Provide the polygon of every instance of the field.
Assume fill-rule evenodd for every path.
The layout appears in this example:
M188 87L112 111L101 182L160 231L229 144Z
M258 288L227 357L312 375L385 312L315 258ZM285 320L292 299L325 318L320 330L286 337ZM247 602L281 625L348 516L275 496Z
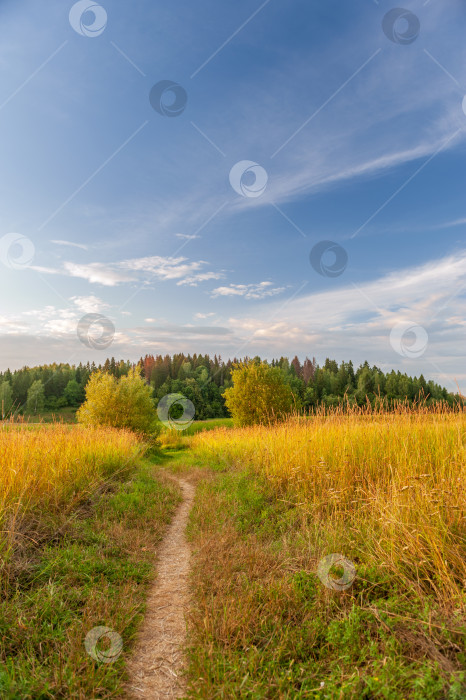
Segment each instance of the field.
M404 585L442 595L445 603L461 595L465 579L464 542L460 536L466 511L466 492L463 488L466 474L466 418L461 414L331 416L316 417L312 422L297 419L273 428L261 427L202 434L195 443L195 450L207 460L223 461L241 468L250 468L271 483L278 498L297 506L323 533L315 542L315 556L332 547L349 555L362 557L369 566L377 565L399 578Z
M465 458L466 420L463 413L342 414L338 411L307 420L294 419L275 427L259 427L201 433L194 438L193 447L198 463L217 467L217 475L200 486L191 531L198 558L196 575L198 609L192 615L191 678L196 697L449 698L464 698L466 581L465 554ZM319 565L330 554L342 555L324 579L318 578Z
M192 552L188 622L186 689L187 698L301 698L463 700L466 696L465 661L465 519L466 419L463 412L401 410L397 413L324 411L309 418L292 418L279 425L233 428L230 420L198 422L185 431L163 431L160 451L144 457L145 447L130 431L65 425L4 426L0 434L0 529L2 601L0 605L0 694L2 698L125 698L126 668L142 620L148 587L153 577L155 550L182 497L170 475L184 477L197 487L188 529ZM86 633L98 625L117 630L123 641L123 653L112 663L97 663L84 651Z
M52 517L65 517L94 492L109 478L129 471L140 453L140 447L137 438L129 432L115 432L101 428L88 430L77 427L71 429L63 424L41 429L6 427L0 433L0 459L2 466L0 481L0 521L1 525L0 550L4 560L3 574L6 574L9 558L15 541L22 536L30 537L31 517L39 529L42 520Z
M154 550L179 501L179 490L164 478L155 476L153 465L143 459L143 444L130 432L99 428L85 429L78 426L52 425L24 427L7 426L0 433L0 563L0 697L5 698L78 698L113 697L121 688L124 676L123 658L111 664L95 664L85 651L84 642L87 632L100 625L118 629L127 646L134 635L143 612L146 589L153 577Z
M29 414L24 415L24 421L27 423L42 423L51 424L59 422L68 423L76 423L76 408L70 407L66 407L51 411L42 411L39 415Z

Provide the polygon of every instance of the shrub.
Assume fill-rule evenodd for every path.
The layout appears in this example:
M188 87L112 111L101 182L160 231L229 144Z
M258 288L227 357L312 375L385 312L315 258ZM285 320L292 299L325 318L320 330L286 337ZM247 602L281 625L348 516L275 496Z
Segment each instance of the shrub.
M236 425L243 426L261 423L269 423L283 418L293 410L294 400L291 388L287 383L281 369L277 367L271 367L265 362L254 361L246 363L239 363L235 365L232 374L233 386L225 390L224 394L226 404Z
M126 428L147 436L156 436L160 430L153 402L151 388L145 384L136 369L132 369L127 375L118 379L111 375L101 371L92 374L86 387L86 399L83 405L78 409L77 416L78 422L94 426L100 425L118 428Z

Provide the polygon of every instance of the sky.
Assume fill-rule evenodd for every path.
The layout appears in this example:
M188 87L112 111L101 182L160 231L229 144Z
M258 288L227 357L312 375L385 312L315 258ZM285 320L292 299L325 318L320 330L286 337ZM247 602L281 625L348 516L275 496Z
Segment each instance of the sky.
M466 7L463 0L403 0L403 8L388 0L291 0L238 0L234 3L139 0L68 1L0 0L0 203L0 369L55 362L104 361L107 356L136 360L147 353L218 353L224 358L249 356L351 359L434 379L450 389L466 388L466 206L465 202L466 126Z

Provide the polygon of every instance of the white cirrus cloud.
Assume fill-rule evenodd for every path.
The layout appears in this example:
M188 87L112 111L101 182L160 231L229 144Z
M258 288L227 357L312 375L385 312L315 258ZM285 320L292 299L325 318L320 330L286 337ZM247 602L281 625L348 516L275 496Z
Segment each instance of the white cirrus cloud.
M125 282L136 281L137 277L124 272L118 269L113 266L102 263L79 264L68 262L64 262L64 273L70 276L84 279L91 283L112 287Z
M184 257L147 256L141 258L131 259L112 264L113 268L129 270L153 276L159 279L164 280L180 279L188 276L200 270L203 266L207 264L205 261L189 261Z
M214 289L210 295L214 298L219 296L242 297L246 299L261 299L277 295L283 292L287 287L273 287L273 283L269 281L264 281L256 284L232 284Z
M84 263L64 262L62 268L32 267L37 271L46 274L62 275L84 279L93 284L112 287L126 283L137 282L146 284L154 279L165 281L175 280L177 284L194 286L201 282L222 278L224 273L202 271L208 263L202 260L190 261L184 257L148 256L107 263L97 262Z
M73 247L87 251L88 250L88 246L86 245L73 242L64 240L51 240L50 242L54 244L64 246Z
M90 295L88 296L76 296L70 297L70 301L72 301L81 312L85 314L90 313L99 313L110 306L108 304L99 298L94 295Z
M333 357L339 360L351 358L356 363L367 360L385 370L395 367L411 374L432 376L452 390L456 389L454 380L464 376L462 350L466 341L466 250L413 267L392 272L373 280L356 285L350 282L345 286L326 291L302 295L281 306L274 302L261 307L260 315L238 316L229 319L228 324L237 337L248 337L247 346L250 353L290 353L290 344L299 354L314 354L322 358ZM429 341L425 355L415 360L398 358L389 343L390 331L395 325L406 321L414 322L427 330Z
M184 279L177 282L178 286L184 285L193 286L197 286L198 283L210 280L215 280L222 279L225 275L222 273L207 272L205 273L199 273L188 277Z

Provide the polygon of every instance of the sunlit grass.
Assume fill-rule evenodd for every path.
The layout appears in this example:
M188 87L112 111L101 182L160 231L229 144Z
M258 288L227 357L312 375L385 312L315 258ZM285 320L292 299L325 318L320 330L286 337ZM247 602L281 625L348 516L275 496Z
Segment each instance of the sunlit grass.
M21 538L34 539L34 528L43 520L72 513L78 505L87 499L108 479L118 474L122 475L132 468L142 447L136 436L129 432L103 428L89 428L57 424L52 426L31 428L6 425L0 431L0 552L4 563L21 543Z
M354 698L432 700L459 700L466 697L465 655L464 640L466 612L465 581L465 415L442 406L434 412L400 405L395 413L343 407L326 413L322 408L309 418L293 418L282 424L201 433L191 438L194 464L209 468L209 476L200 483L189 532L195 547L193 578L195 605L191 613L189 667L193 697ZM349 559L350 585L340 590L326 584L320 566L331 553L343 556L329 573L335 581L345 570L341 563Z
M0 696L3 700L65 698L105 698L126 697L124 686L127 679L125 667L138 626L143 618L146 596L154 576L155 550L181 498L177 486L156 472L152 463L146 460L140 460L127 479L112 480L111 488L99 491L88 506L75 512L74 517L66 519L66 529L34 546L31 542L5 592L0 592ZM123 642L123 654L112 663L97 663L86 653L85 640L87 632L102 624L120 634Z
M444 606L452 607L459 601L466 579L465 559L466 471L466 415L462 412L401 410L397 413L345 413L339 410L307 419L294 418L278 426L258 426L232 430L220 430L196 435L192 442L197 454L206 460L225 461L242 469L249 467L265 476L274 487L277 497L299 505L312 530L311 545L316 560L328 552L339 552L366 565L380 567L420 596L433 593Z

